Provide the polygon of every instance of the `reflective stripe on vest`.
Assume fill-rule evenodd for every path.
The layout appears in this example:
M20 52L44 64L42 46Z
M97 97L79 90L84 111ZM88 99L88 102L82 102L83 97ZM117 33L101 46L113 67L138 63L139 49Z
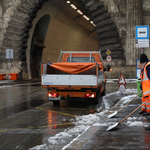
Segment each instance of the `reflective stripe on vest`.
M145 95L149 93L150 93L150 89L149 91L143 93L143 95Z
M146 103L146 105L150 105L150 101L149 103Z
M145 68L143 72L145 78L143 79L142 80L142 81L146 81L149 80L145 71Z

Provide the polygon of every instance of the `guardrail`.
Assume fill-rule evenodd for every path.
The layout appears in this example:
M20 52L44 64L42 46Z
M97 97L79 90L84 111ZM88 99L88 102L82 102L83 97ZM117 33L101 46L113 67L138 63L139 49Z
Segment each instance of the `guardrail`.
M135 79L136 77L136 71L129 70L123 69L119 70L117 70L107 71L105 73L106 79L119 79L121 73L124 75L125 79Z

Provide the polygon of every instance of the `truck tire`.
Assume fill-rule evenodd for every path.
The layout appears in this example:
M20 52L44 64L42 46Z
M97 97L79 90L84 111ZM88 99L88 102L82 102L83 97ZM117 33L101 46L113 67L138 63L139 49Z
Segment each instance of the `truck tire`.
M54 106L55 105L59 105L60 101L53 101Z
M104 96L105 94L105 86L104 89L102 93L101 92L101 96Z
M98 104L99 100L100 92L99 88L97 88L96 95L96 96L93 101L94 104Z
M69 98L69 102L70 104L74 104L75 100L74 98Z

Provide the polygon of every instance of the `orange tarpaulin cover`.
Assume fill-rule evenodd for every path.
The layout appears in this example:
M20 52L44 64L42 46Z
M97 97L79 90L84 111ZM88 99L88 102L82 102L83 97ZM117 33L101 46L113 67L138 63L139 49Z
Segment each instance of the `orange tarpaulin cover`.
M96 63L70 63L66 62L68 63L61 62L59 63L49 63L48 65L54 68L62 71L67 73L74 74L80 73L90 69L96 66L96 64L99 65L99 69L102 69L102 66L100 64Z

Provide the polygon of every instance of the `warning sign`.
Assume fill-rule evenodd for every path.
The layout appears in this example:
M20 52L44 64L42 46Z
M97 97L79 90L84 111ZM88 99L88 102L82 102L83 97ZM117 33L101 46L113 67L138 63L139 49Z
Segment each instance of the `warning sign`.
M122 73L121 73L120 77L118 81L118 84L126 84L126 82L124 77Z
M119 87L119 91L123 94L125 94L126 88L125 86L126 82L124 77L122 73L121 73L120 77L118 81Z
M126 91L126 88L124 84L120 84L119 87L119 92L123 93L124 95Z

